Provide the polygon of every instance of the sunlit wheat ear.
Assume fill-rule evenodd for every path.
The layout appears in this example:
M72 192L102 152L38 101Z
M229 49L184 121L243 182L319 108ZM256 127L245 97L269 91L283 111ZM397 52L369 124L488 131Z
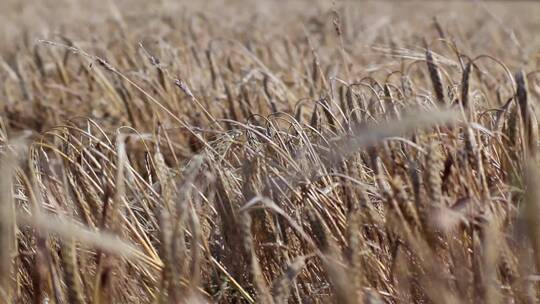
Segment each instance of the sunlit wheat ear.
M440 151L436 145L431 145L429 148L427 157L426 162L424 182L426 186L430 202L428 203L432 206L441 206L443 203L443 198L441 190L441 174L443 167L442 157Z
M91 211L90 215L92 218L94 225L95 226L98 222L101 215L99 212L103 204L102 199L98 191L94 185L84 176L80 175L76 175L76 181L79 186L84 191L84 195L83 200L89 205L88 207Z
M124 208L124 202L126 189L125 180L125 170L127 159L125 148L125 135L119 134L116 141L116 149L117 159L114 188L111 198L106 201L104 207L102 221L102 228L107 230L114 234L122 234L122 211ZM98 301L106 303L110 303L114 301L115 296L113 292L115 276L119 274L120 270L120 266L117 262L118 258L110 254L101 254L99 258L98 267L96 273L96 280L94 286L94 299L99 299Z
M421 225L420 220L415 207L413 203L409 198L406 190L400 177L398 176L390 180L390 185L393 191L394 195L397 205L401 212L404 218L413 229L419 228Z
M165 163L165 161L161 152L157 151L154 155L154 161L156 173L159 182L161 187L161 191L163 199L164 204L169 210L169 212L173 212L174 208L173 201L172 201L174 197L173 188L170 177L170 172L168 167Z
M183 218L185 210L178 210L175 205L176 195L174 185L171 178L171 174L170 170L166 164L162 153L158 150L154 155L154 162L157 177L161 190L162 201L164 205L160 212L161 216L160 220L161 230L161 258L164 259L165 267L162 272L162 299L168 299L168 301L178 302L181 291L180 280L185 270L186 258L186 249L184 235L184 222Z
M65 282L68 287L68 298L70 303L79 304L85 303L82 296L82 292L79 280L79 271L77 263L76 249L76 245L74 240L67 240L62 243L62 265L64 274L64 278Z
M465 147L467 159L470 165L477 171L480 166L480 154L478 148L477 142L473 129L469 127L468 127L464 130L465 134L464 135Z
M67 176L65 184L69 191L74 193L73 198L76 202L78 211L82 214L84 218L84 222L90 227L95 227L95 218L86 199L85 195L79 184L77 184L75 177L69 172L63 173Z

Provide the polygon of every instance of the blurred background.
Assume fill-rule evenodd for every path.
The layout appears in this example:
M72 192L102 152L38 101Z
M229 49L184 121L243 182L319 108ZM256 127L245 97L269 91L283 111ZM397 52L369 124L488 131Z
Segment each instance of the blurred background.
M402 32L413 24L428 27L432 22L433 16L437 16L444 25L464 29L473 22L479 36L485 35L485 31L497 30L507 33L506 37L514 41L527 42L527 47L537 46L539 38L534 31L521 31L520 36L510 37L515 29L533 26L539 28L540 21L537 17L540 12L540 4L536 1L341 1L319 0L265 1L231 0L185 1L163 0L152 1L134 0L101 0L93 1L47 0L38 1L26 0L2 0L0 4L0 51L14 50L14 44L20 43L24 37L27 43L39 38L45 38L60 34L68 36L72 39L99 39L99 35L103 35L115 30L115 26L128 26L131 33L136 34L162 20L169 19L174 21L187 20L202 12L211 19L213 15L219 20L219 25L225 29L231 26L258 26L270 21L277 32L293 25L297 26L307 20L296 20L302 16L315 16L326 13L333 8L346 8L345 12L352 22L364 24L366 29ZM279 13L280 18L265 18ZM239 1L244 11L237 11Z

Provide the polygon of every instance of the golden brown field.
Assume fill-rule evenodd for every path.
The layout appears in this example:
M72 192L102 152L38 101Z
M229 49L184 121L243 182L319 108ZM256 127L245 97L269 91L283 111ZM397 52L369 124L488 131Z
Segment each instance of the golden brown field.
M540 301L540 180L538 114L540 96L540 5L533 1L254 1L134 1L0 0L0 303L265 303L535 303Z

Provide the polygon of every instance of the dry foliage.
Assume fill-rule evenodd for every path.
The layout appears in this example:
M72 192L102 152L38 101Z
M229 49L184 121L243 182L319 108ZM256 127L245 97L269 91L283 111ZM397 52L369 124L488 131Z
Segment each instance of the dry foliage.
M532 303L540 300L540 210L537 109L540 95L537 19L540 8L533 4L446 3L292 2L211 1L199 5L169 1L89 1L85 4L59 0L27 2L6 0L0 6L5 27L0 34L0 210L0 298L2 303L436 303Z

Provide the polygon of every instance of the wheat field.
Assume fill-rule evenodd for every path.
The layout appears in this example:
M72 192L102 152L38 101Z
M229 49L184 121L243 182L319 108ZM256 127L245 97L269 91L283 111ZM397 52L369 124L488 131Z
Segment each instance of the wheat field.
M540 83L540 5L533 1L247 1L100 0L94 1L42 0L2 0L0 12L0 303L276 303L537 303L540 299L540 169L538 160Z

